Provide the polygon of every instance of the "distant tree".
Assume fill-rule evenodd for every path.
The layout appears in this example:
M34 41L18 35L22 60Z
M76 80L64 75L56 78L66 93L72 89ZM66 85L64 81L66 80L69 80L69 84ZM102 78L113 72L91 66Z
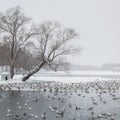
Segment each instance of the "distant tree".
M20 49L18 55L17 59L16 60L14 65L15 69L15 72L29 72L33 67L33 66L37 65L38 61L37 63L38 59L34 57L32 53L24 47L25 48ZM0 43L0 65L1 67L5 67L10 68L8 67L9 65L10 50L10 49L9 45L6 43Z
M25 48L23 49L19 52L19 56L17 58L15 66L16 65L15 69L16 67L17 71L26 72L24 73L29 73L34 67L38 65L38 59L34 56L33 55L33 54L28 51L30 50L26 50Z
M20 51L22 48L27 46L30 45L30 39L37 34L37 30L34 26L29 24L31 19L25 16L22 11L20 7L17 7L9 9L7 11L3 13L2 11L0 14L0 32L1 38L0 38L5 44L6 42L8 46L9 45L10 50L8 51L9 53L8 57L9 57L10 74L11 78L13 78L15 70L14 71L15 67L15 64Z
M39 64L31 71L25 76L24 76L22 80L25 81L28 79L42 68L45 66L49 66L51 70L57 71L59 69L66 69L68 68L68 64L65 60L65 57L69 55L76 54L79 52L80 52L81 49L77 47L75 47L73 43L76 43L75 39L78 35L73 29L67 28L61 28L59 24L55 22L45 22L39 25L39 33L37 37L37 44L35 48L34 49L34 53L36 53L36 56L39 60Z
M0 66L4 67L2 66L7 65L9 65L9 58L8 60L9 56L8 58L10 51L10 49L7 43L1 43L0 46Z

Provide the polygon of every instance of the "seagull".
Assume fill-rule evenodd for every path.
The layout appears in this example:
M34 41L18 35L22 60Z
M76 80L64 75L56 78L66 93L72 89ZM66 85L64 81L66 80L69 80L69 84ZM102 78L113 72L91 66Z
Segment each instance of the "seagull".
M41 114L41 118L43 118L45 120L46 118L46 112L42 113Z
M38 119L38 116L36 115L34 115L35 119Z

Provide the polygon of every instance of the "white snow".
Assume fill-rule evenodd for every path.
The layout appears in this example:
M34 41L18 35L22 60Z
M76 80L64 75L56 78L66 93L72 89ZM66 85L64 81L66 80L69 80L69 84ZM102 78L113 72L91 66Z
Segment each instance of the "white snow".
M50 77L46 76L34 76L30 78L30 81L53 81L57 82L60 81L58 82L69 83L74 83L72 82L76 83L83 82L87 82L99 80L109 80L105 78L103 78L105 79L97 77L96 78L94 77L75 77L69 76L63 77L57 76L59 77L55 76Z
M120 72L109 72L103 71L105 72L97 71L98 72L94 71L72 71L71 74L66 75L65 73L60 71L58 72L53 72L49 71L51 72L44 72L37 74L36 74L31 77L30 78L30 79L25 82L22 82L21 80L23 76L21 75L15 75L13 79L13 80L2 81L1 79L0 84L1 85L5 85L6 87L6 85L10 86L8 85L13 84L14 87L14 83L15 85L16 83L20 85L20 84L23 85L26 83L31 83L29 84L33 83L42 82L40 83L45 82L53 82L51 81L55 82L70 83L79 83L99 81L107 81L120 80L119 78L105 78L100 76L103 75L107 75L120 76ZM30 89L28 88L24 88L24 90ZM13 87L14 91L17 88ZM93 75L99 75L97 76L91 76ZM83 77L84 76L79 76L82 75L86 75ZM88 75L90 76L85 76L87 75Z
M37 74L36 74L30 78L30 81L40 81L38 80L43 81L54 81L58 82L56 81L68 83L76 82L74 83L78 82L76 83L81 82L87 82L99 80L99 81L102 80L113 80L114 77L112 78L105 78L102 76L106 75L111 76L109 75L113 76L120 76L120 72L103 71L71 71L71 72L67 74L61 71L56 72L50 71L48 72L44 72Z
M3 72L0 74L5 75L7 75L5 74L9 75L9 72Z
M120 76L120 72L103 71L69 71L71 72L67 74L61 71L56 72L50 71L44 72L46 71L42 72L38 74L36 74L31 77L30 78L27 82L44 81L54 81L59 82L57 81L65 83L68 82L66 83L76 82L74 83L78 82L76 83L81 82L87 82L99 80L113 80L113 78L102 78L101 75L107 75ZM1 82L4 83L9 83L13 82L11 83L18 82L16 83L22 82L21 80L23 76L21 75L15 75L13 80L4 81L0 81L1 84ZM97 75L99 76L96 76Z
M115 72L111 71L69 71L67 74L69 75L120 75L120 72L116 72L115 70ZM61 71L56 72L52 71L49 71L45 72L40 72L40 74L49 75L66 75L66 74L65 72Z

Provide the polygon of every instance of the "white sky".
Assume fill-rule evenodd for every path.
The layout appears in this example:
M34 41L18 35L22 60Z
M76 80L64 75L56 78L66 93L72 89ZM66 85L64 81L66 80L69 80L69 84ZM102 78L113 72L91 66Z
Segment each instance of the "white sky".
M80 38L79 42L80 44L84 49L81 54L77 56L69 59L72 63L78 64L83 65L81 64L88 65L100 65L107 62L108 63L110 62L115 63L120 62L120 0L0 0L0 11L3 11L8 9L9 8L14 7L18 5L22 7L26 15L32 17L34 21L34 22L39 23L43 21L50 20L54 20L59 22L63 25L67 27L71 27L75 28L78 33L80 34Z

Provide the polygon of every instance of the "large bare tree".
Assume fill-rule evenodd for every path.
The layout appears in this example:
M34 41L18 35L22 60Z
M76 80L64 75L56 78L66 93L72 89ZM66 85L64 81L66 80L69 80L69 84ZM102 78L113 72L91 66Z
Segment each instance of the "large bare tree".
M78 47L72 45L75 43L76 43L76 39L78 35L75 31L75 30L68 28L64 28L60 27L60 25L56 22L45 22L39 25L39 33L37 37L37 43L35 48L34 55L36 52L36 55L39 60L39 65L36 67L25 76L23 77L22 81L26 81L30 77L37 72L44 66L49 66L52 70L57 71L58 69L67 68L68 64L65 60L65 58L66 56L78 53L81 49Z
M25 16L22 11L20 7L17 7L9 9L5 12L1 12L0 15L0 33L1 37L0 39L3 41L8 43L10 50L10 55L7 57L9 57L10 73L11 78L13 78L14 74L15 63L17 58L19 54L20 49L28 45L29 45L30 41L31 38L36 35L37 31L34 26L29 24L31 19Z

